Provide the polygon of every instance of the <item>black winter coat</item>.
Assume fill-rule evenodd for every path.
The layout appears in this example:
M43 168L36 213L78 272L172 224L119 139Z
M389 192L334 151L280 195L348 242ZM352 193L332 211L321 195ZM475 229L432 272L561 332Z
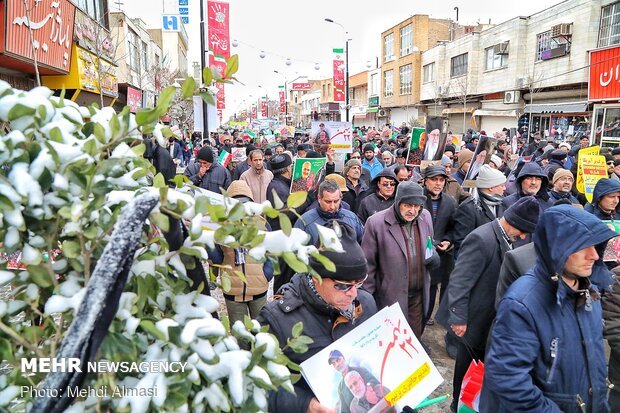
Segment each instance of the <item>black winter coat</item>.
M498 219L476 229L465 238L459 254L459 258L451 275L446 295L441 303L436 319L448 328L452 325L468 325L464 338L469 345L475 349L484 351L488 335L495 317L495 297L500 269L505 253L510 249L503 237Z
M186 169L184 173L195 186L220 194L222 189L227 189L231 182L230 172L223 166L217 163L213 163L202 178L198 175L200 167L200 165L197 161L193 161Z
M435 245L448 240L452 245L454 236L454 216L457 206L455 199L451 196L445 193L441 193L441 201L435 217L433 214L432 201L429 192L425 191L427 198L424 208L430 213L433 221L434 236L433 237ZM431 284L435 285L441 282L442 279L446 279L453 268L454 263L453 252L452 246L445 252L437 250L441 261L440 267L430 271L431 277Z
M461 245L466 236L470 234L474 230L482 225L492 221L496 218L487 205L482 200L469 197L457 207L454 217L455 226L453 235L454 251L455 258L458 256ZM498 209L499 211L497 218L502 218L504 209L501 204Z
M292 336L293 326L300 321L304 324L303 334L312 338L314 342L309 345L308 351L302 354L295 353L289 348L283 352L294 362L298 364L308 359L371 317L378 311L373 297L365 291L360 289L358 293L354 320L347 320L336 310L318 299L307 283L307 274L296 274L289 283L284 285L272 302L263 307L257 319L261 325L268 325L270 334L275 334L282 348ZM306 412L309 404L314 395L305 380L301 379L294 386L295 394L291 394L282 388L269 392L269 412Z

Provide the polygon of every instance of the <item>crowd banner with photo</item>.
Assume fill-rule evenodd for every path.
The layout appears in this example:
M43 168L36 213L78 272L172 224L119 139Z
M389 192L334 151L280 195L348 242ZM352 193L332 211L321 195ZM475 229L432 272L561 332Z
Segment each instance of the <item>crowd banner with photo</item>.
M447 137L447 131L448 123L446 119L441 117L427 117L426 122L426 138L423 150L423 160L441 160L445 148Z
M596 184L601 178L606 178L608 177L606 161L605 157L601 155L579 155L579 161L582 167L578 170L582 175L582 179L584 186L584 193L588 202L592 202L593 196L593 191Z
M421 161L423 158L423 151L425 143L426 137L426 132L424 128L414 127L411 134L408 147L407 159L406 164L412 166L416 165L420 165Z
M234 147L232 148L231 149L232 161L235 162L242 162L246 160L247 158L246 151L247 147Z
M597 145L586 148L580 149L577 155L578 163L576 182L576 186L577 190L581 193L585 193L585 189L583 173L583 166L582 155L599 155L600 148L601 147Z
M603 255L603 260L609 262L620 262L620 221L603 220L602 222L619 235L613 238L607 243L606 248Z
M326 158L298 158L294 161L291 183L291 193L301 191L310 191L317 188L321 177L325 175L325 170Z
M352 331L300 364L302 374L321 404L342 411L383 411L391 407L396 407L396 411L400 411L406 406L415 408L442 383L443 379L409 326L398 303L386 307ZM344 376L336 369L339 363L346 363L349 367L349 372ZM350 401L349 407L340 405Z
M328 144L338 153L352 153L352 142L353 130L351 122L319 121L313 121L311 125L311 135L314 139L314 142L320 145Z
M494 152L497 145L497 139L492 137L481 135L480 137L470 165L464 180L463 186L470 188L476 187L474 181L477 176L481 166L490 162L491 157Z

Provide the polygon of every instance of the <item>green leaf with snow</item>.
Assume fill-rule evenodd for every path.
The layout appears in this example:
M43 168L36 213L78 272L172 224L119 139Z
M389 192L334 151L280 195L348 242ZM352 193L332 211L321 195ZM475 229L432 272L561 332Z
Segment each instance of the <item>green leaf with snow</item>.
M283 231L286 236L290 236L292 231L292 227L291 222L289 218L286 214L280 212L279 217L279 221L281 230Z
M79 257L81 252L81 248L80 243L76 240L63 240L61 249L63 253L64 256L68 258L75 258Z
M292 268L295 272L302 273L307 271L307 268L305 264L299 260L295 254L291 252L283 252L282 256L287 265Z
M153 186L156 188L163 188L167 186L165 180L164 176L160 173L159 173L154 177Z
M303 330L303 323L300 321L293 326L292 331L292 337L296 338L300 336L302 334Z
M297 191L299 192L294 192L290 194L287 200L287 207L290 208L297 208L302 205L306 200L307 196L307 192L301 191Z
M320 254L320 253L315 252L310 254L313 257L323 265L327 270L331 272L335 272L336 270L335 264L328 258L325 256Z
M142 330L160 340L164 341L167 339L166 338L163 332L162 332L158 329L157 328L152 321L144 319L140 321L140 326Z
M33 116L35 113L35 109L31 107L18 103L13 106L9 111L7 117L8 121L12 121L26 116Z

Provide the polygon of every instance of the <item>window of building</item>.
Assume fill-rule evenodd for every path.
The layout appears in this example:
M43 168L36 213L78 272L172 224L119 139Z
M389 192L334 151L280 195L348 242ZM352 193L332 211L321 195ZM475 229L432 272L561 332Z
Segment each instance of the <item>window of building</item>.
M435 79L435 64L434 62L423 66L423 81L424 83L433 82Z
M413 42L412 25L408 23L408 25L400 29L400 56L404 56L411 53L413 46Z
M468 55L469 54L465 53L451 58L451 67L450 76L453 77L464 75L467 73L468 61Z
M388 61L394 59L394 38L393 33L389 33L391 34L386 35L384 39L384 61Z
M485 49L485 53L486 59L485 69L488 70L503 68L508 66L508 47L509 43L505 42L490 47Z
M132 29L128 27L127 40L128 53L129 65L131 69L136 70L138 69L139 60L138 59L139 55L139 51L138 36Z
M379 74L377 73L373 73L370 77L370 86L369 84L370 90L370 96L379 95L380 91L379 84Z
M536 58L537 61L546 60L567 55L571 49L569 49L570 43L563 37L553 37L551 29L537 35Z
M598 47L604 47L620 43L620 1L602 8L599 34Z
M147 71L149 67L148 63L148 59L147 52L148 52L147 45L145 42L141 42L141 65L142 71Z
M406 95L411 94L412 88L412 65L408 64L399 68L400 81L400 85L399 89L400 95Z
M389 97L393 96L393 70L389 70L384 72L384 95L385 97Z
M76 0L77 7L79 8L105 28L109 29L106 10L108 9L107 4L107 0Z

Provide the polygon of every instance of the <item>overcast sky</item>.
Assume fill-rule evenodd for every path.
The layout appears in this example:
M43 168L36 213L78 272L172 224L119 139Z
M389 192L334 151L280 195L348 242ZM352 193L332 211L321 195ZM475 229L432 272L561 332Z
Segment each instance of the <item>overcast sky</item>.
M327 17L342 24L349 31L349 66L351 75L366 70L368 61L374 62L381 49L381 33L412 15L428 13L431 17L456 19L455 7L459 7L459 24L473 24L477 22L498 24L518 16L529 16L561 1L555 0L532 0L510 1L486 0L440 0L419 2L403 0L359 0L355 1L333 0L300 1L296 0L230 0L230 37L240 44L231 51L239 55L240 68L236 78L245 85L226 85L226 106L225 117L242 106L247 107L260 96L276 97L278 84L283 84L283 77L275 74L274 70L282 72L289 81L298 76L306 76L313 79L331 77L332 48L344 47L344 32L339 26L323 21ZM161 15L164 8L174 8L179 0L123 0L123 10L131 17L141 17L150 27L161 27ZM190 10L188 67L192 68L192 61L200 61L199 0L189 0ZM264 50L267 56L262 59L258 55ZM293 63L289 66L285 65L287 57ZM320 71L314 68L316 62L320 65ZM110 0L112 9L116 0Z

